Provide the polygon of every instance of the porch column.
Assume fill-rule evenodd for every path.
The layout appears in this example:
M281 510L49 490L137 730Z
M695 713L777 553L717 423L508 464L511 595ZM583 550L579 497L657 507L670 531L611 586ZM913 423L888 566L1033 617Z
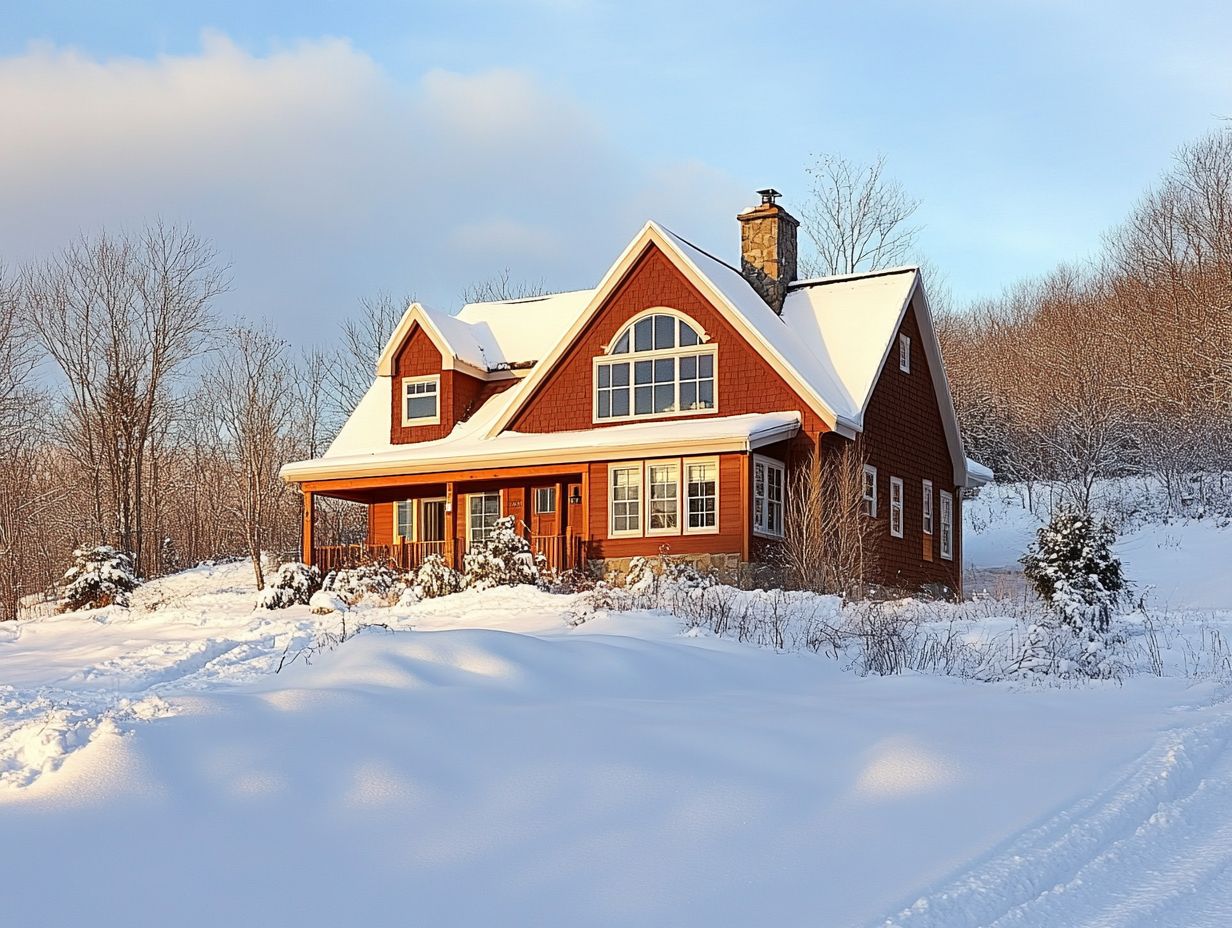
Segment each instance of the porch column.
M456 512L456 503L455 484L450 481L445 484L446 509L445 516L445 559L449 566L456 569L456 527L457 523Z
M302 561L306 564L312 564L314 553L314 522L315 494L311 491L302 491L303 503L302 546Z

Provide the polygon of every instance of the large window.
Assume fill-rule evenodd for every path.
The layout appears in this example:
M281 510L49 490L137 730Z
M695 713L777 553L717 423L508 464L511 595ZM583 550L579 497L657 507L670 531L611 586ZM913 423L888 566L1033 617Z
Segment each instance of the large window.
M425 377L411 377L403 379L403 425L408 426L419 425L438 424L440 420L439 411L439 397L440 379L438 374Z
M940 494L940 548L941 558L949 560L953 558L953 497L951 493L943 491Z
M609 470L609 500L610 522L609 531L611 535L641 535L641 480L642 466L639 464L614 466Z
M673 534L678 532L679 526L680 495L679 490L679 464L675 461L670 462L651 462L646 465L646 480L648 499L648 515L647 534Z
M501 514L501 497L499 492L468 494L468 544L474 546L486 542L491 535Z
M784 493L785 473L783 464L775 460L754 455L753 462L753 528L756 533L773 537L783 536L784 516Z
M685 461L687 496L687 518L686 531L700 533L717 531L718 473L718 460Z
M902 479L897 477L891 477L889 483L890 490L889 513L889 526L891 535L900 538L904 537L904 505L903 492L904 488Z
M705 414L716 410L716 369L717 347L704 343L704 337L690 321L673 313L651 313L636 319L622 331L605 355L595 360L594 385L594 420L605 421L684 414Z

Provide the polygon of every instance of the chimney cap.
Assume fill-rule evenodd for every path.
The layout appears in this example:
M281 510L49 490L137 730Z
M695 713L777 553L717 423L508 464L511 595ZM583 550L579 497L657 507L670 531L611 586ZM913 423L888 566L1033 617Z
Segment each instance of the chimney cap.
M762 205L774 205L776 199L783 195L778 191L770 186L756 191L761 197L761 201Z

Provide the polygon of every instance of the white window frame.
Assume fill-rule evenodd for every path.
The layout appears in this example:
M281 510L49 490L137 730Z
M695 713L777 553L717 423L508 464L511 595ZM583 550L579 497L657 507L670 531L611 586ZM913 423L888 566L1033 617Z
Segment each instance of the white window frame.
M694 535L718 534L720 530L721 484L721 474L720 459L716 457L696 457L681 459L681 496L682 506L681 529L683 534ZM714 467L714 526L689 527L688 467L692 465L710 465Z
M624 462L609 465L608 480L608 537L642 537L645 524L645 494L643 490L643 462ZM616 530L615 525L615 473L626 470L636 475L636 485L638 492L638 528Z
M645 489L644 508L644 528L646 536L669 535L677 535L681 533L682 523L683 496L684 496L681 459L666 459L648 460L644 462L644 470L643 485ZM651 468L668 467L675 469L675 525L669 528L652 529L651 522L652 487Z
M910 356L911 340L910 336L901 333L898 337L899 361L899 371L906 373L910 373Z
M871 476L872 494L868 494L868 483L866 479L862 494L865 505L865 513L871 518L876 518L878 511L878 475L876 466L865 464L863 470L866 478Z
M933 482L929 480L924 480L922 486L922 526L923 534L930 536L934 534L934 515Z
M499 490L467 494L467 516L466 520L467 532L467 543L468 549L476 546L475 527L473 516L473 505L475 500L496 495L498 500L496 517L497 521L502 517L504 508L503 501L503 495Z
M779 539L784 536L786 492L786 472L784 463L775 459L759 455L753 455L752 491L751 496L753 511L751 515L754 534L763 537ZM774 501L770 496L770 476L772 472L777 473L779 478L779 501ZM778 509L778 530L774 531L769 527L771 507L775 505ZM765 475L764 492L759 495L757 483L757 468L764 468ZM759 509L758 502L763 504Z
M533 489L534 498L533 501L533 511L535 515L554 514L558 512L558 494L556 486L540 486ZM548 509L541 508L540 503L540 494L546 492L551 494L552 507Z
M903 480L898 477L891 476L889 480L889 530L892 537L904 538L904 489Z
M400 500L393 503L393 544L404 543L410 543L416 541L419 520L416 500ZM409 511L410 533L403 536L399 531L399 525L401 521L400 513L404 506Z
M430 375L416 376L402 378L402 384L401 413L402 425L407 427L433 425L439 424L441 420L441 398L440 377L439 373ZM408 416L408 388L413 385L432 382L435 386L436 411L435 415L412 418Z
M940 555L942 559L953 560L953 494L945 491L940 491L940 500L941 531L940 540Z
M592 359L592 423L597 424L716 414L719 410L719 370L718 347L699 323L684 313L665 307L655 307L640 312L625 322L610 342L604 346L603 354ZM692 328L698 335L698 344L673 348L637 352L632 350L621 354L610 354L625 332L630 332L631 348L633 327L644 318L658 315L670 316ZM663 412L636 414L635 362L659 360L673 358L674 370L675 408ZM680 358L710 356L712 365L713 403L712 407L697 409L680 409ZM599 370L602 365L629 363L629 415L599 417Z

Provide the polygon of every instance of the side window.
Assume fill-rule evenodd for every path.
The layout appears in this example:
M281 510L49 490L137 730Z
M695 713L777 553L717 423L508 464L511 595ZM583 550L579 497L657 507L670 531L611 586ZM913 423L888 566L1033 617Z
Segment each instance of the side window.
M911 340L909 336L900 334L898 338L899 358L899 370L905 373L910 373L910 354Z
M414 523L415 501L411 500L395 502L394 543L410 542L414 541Z
M781 463L772 459L756 456L753 460L753 526L756 533L780 538L784 532L784 500L785 470Z
M890 532L892 536L900 538L904 537L904 508L903 493L904 487L902 479L897 477L891 477L889 483L890 490L889 521Z
M556 509L556 487L541 487L535 489L534 504L534 512L537 514L546 514L555 513Z
M648 513L647 534L676 534L679 530L680 497L679 488L679 464L676 460L668 462L649 462L646 466L646 482L648 502Z
M686 531L702 533L716 531L718 527L717 516L718 482L718 462L715 460L685 461L687 500L687 516Z
M940 494L940 550L942 558L948 560L953 559L953 497L951 493L943 491Z
M871 465L864 465L864 483L863 496L865 513L871 517L877 517L877 468Z
M924 480L923 483L922 506L923 516L923 533L931 536L934 532L933 519L933 486L932 481Z

